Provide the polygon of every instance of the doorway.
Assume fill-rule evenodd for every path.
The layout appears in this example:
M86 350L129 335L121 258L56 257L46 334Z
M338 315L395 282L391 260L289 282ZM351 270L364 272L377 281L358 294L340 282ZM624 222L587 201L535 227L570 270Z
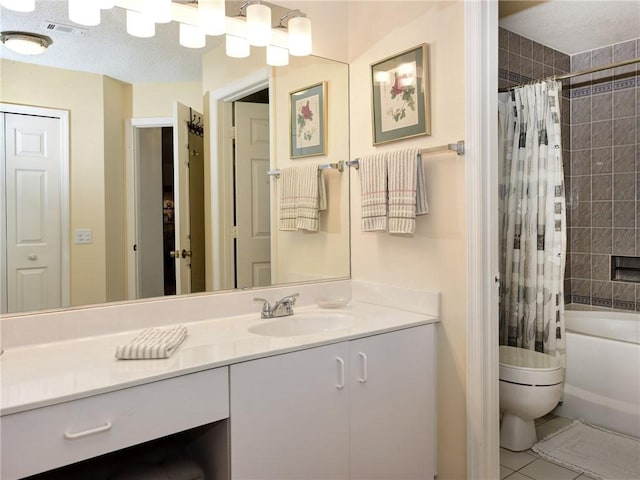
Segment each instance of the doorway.
M269 93L267 88L235 101L233 105L234 142L233 155L234 198L233 209L235 237L234 242L235 288L247 288L267 286L271 284L271 257L270 182L268 172L270 165L269 122Z
M0 170L2 174L2 199L0 235L0 250L2 258L0 276L1 313L14 313L63 307L70 305L69 224L69 192L68 181L69 161L68 112L43 108L14 105L0 104Z

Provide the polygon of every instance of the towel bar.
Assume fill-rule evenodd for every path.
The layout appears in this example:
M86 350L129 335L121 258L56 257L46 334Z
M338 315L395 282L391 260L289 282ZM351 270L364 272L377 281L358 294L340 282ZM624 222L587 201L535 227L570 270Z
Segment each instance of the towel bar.
M317 166L318 170L332 169L336 169L340 172L344 172L345 163L344 161L340 161L336 163L320 164ZM268 176L272 176L276 178L280 177L281 169L276 169L274 170L269 170L266 172Z
M463 139L455 143L434 147L423 149L421 150L421 154L423 155L451 150L456 152L460 156L464 155L465 151L465 143ZM345 165L350 167L352 166L359 170L360 159L358 158L356 159L345 162Z

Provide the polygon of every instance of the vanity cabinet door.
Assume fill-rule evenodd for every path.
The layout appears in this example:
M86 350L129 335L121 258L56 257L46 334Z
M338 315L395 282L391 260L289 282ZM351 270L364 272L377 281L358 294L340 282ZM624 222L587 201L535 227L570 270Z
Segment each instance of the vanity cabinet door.
M350 442L350 479L433 479L435 472L435 444L436 440L435 411L435 360L434 325L426 325L418 327L350 341Z
M230 374L231 476L235 479L276 479L280 480L321 479L348 479L348 346L345 342L266 358L233 365Z

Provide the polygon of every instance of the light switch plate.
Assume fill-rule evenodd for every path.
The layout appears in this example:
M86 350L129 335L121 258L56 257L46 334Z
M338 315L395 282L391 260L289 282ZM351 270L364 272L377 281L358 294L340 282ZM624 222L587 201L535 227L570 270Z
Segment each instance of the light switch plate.
M77 229L76 228L74 238L75 236L75 244L92 244L92 229Z

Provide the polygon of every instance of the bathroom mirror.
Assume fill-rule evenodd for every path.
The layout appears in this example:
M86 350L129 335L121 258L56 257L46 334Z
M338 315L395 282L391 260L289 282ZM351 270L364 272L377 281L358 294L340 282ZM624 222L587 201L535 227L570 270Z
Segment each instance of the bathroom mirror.
M327 192L327 209L321 212L319 231L281 231L278 227L280 179L266 172L293 166L316 164L321 167L348 160L348 64L317 57L291 57L289 66L267 68L263 48L252 48L251 57L233 60L225 55L222 39L208 36L206 48L195 50L178 47L178 24L156 25L156 38L140 40L125 33L125 10L103 10L101 25L68 32L67 1L36 2L36 11L25 15L1 7L3 30L28 30L42 34L45 27L55 42L49 49L59 48L54 65L46 53L40 57L19 57L1 47L1 80L0 103L46 108L68 113L68 199L67 224L63 229L62 262L67 262L68 279L59 288L67 293L59 305L7 309L11 275L4 271L2 313L16 313L148 298L165 294L186 294L349 277L349 170L321 169ZM327 154L291 160L289 154L290 92L321 82L328 82ZM165 150L184 144L191 167L200 161L200 171L190 172L200 199L199 205L165 195L167 177L182 183L182 176L163 173L176 159ZM193 234L187 215L200 218L202 263L198 280L192 280L197 246L177 243L167 248L165 238L173 236L166 227L172 217L181 216L188 240ZM146 262L156 270L144 271L143 218L155 218L150 235L158 253ZM267 154L248 152L241 142L267 144ZM11 258L7 231L2 231L2 260ZM99 50L88 48L99 34L118 41L103 41ZM260 119L243 110L246 106L263 105ZM245 255L261 247L267 259L249 259ZM174 290L165 286L173 264ZM101 56L109 65L109 70L97 71ZM86 68L73 59L74 52L84 56ZM149 214L141 214L144 202L153 204ZM152 288L146 288L144 277L157 280ZM113 59L123 60L125 67L118 67ZM155 161L150 170L140 164ZM234 125L236 139L229 133ZM160 183L150 184L154 175ZM187 216L178 212L186 208Z

